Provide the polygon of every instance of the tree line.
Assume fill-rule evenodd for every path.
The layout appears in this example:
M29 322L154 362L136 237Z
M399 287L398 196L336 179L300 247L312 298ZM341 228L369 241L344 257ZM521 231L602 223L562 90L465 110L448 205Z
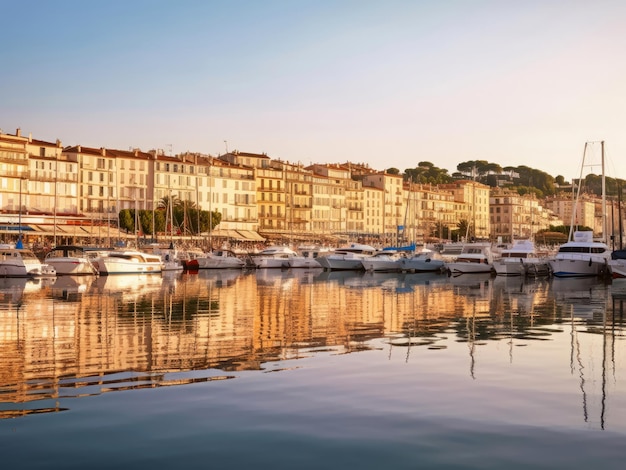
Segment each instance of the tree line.
M562 175L553 176L543 171L524 166L510 166L502 167L498 164L480 160L471 160L458 164L454 173L450 174L447 169L438 168L433 163L426 161L419 162L415 168L405 169L402 175L405 181L410 181L420 184L441 184L450 183L460 179L471 179L491 187L505 187L517 192L521 195L534 194L539 198L555 195L561 191L572 191L572 183L566 181ZM602 192L602 175L588 174L582 179L582 188L585 192L600 196ZM616 196L625 189L624 180L605 177L607 197ZM388 168L386 173L400 175L400 170L396 168ZM573 182L578 184L578 180Z
M175 235L185 235L196 236L214 229L221 221L221 213L214 211L199 210L193 201L183 201L174 196L170 199L167 195L159 201L155 210L146 210L124 209L119 212L119 228L130 233L138 232L140 236L156 234Z

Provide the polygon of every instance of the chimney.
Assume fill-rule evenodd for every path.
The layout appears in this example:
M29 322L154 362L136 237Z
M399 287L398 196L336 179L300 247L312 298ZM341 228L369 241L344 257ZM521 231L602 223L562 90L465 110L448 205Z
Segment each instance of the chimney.
M82 151L81 145L78 145L77 148L77 153L81 153Z
M16 131L16 137L21 137L21 128L17 128Z
M106 149L103 147L101 147L101 154L102 156L106 156Z

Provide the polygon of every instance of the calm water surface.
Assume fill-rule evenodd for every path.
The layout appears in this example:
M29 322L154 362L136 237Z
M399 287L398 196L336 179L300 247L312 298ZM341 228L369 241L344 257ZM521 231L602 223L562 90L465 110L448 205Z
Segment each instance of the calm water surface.
M344 469L487 468L623 468L626 464L626 398L625 287L589 279L504 279L480 275L382 274L260 270L252 273L233 271L142 277L59 278L48 283L0 278L0 455L5 468L206 468Z

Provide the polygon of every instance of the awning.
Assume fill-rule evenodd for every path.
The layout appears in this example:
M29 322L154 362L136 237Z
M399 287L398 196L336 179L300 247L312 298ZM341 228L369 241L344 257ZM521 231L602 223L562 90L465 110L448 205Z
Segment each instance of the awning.
M226 238L244 241L248 239L242 235L234 230L223 229L219 229L214 231L210 232L210 236L220 238Z
M0 225L0 232L5 233L12 233L25 232L34 231L32 230L34 229L27 225Z
M238 230L236 231L240 234L246 239L250 241L265 241L265 238L264 238L257 233L258 232L247 230Z

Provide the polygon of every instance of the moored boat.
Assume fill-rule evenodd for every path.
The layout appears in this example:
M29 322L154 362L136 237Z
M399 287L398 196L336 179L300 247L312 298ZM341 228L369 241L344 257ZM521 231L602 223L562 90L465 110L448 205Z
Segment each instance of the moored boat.
M397 272L401 271L401 263L404 256L399 252L391 250L385 250L375 253L374 255L365 257L361 261L364 270L370 272Z
M290 268L305 268L311 269L322 268L319 259L332 253L332 252L329 248L312 245L302 245L297 248L297 255L289 259L288 263Z
M163 272L163 263L159 255L152 254L139 251L129 250L124 251L112 251L97 257L92 261L100 275L129 274L157 274Z
M198 269L240 269L246 266L246 262L235 254L232 250L220 249L200 255L195 258L198 264Z
M452 274L477 273L491 273L493 269L492 261L493 263L492 255L489 244L481 243L469 243L464 246L461 252L454 261L445 263L448 272Z
M616 250L611 253L611 258L608 262L608 267L610 271L611 277L614 279L626 279L626 250L620 249L621 250Z
M0 245L0 277L56 277L56 270L51 266L41 262L31 250L26 248L17 248L9 244Z
M252 256L252 261L257 268L289 268L289 260L298 256L297 252L285 246L271 246Z
M72 276L87 275L94 275L98 273L91 261L102 252L110 251L103 248L88 247L77 245L60 245L53 248L45 255L45 262L56 270L57 275L68 275Z
M510 248L505 248L501 250L500 257L493 262L494 269L497 275L506 276L526 276L524 275L537 276L548 275L550 272L550 266L547 258L542 258L538 256L534 243L530 240L516 240Z
M333 253L318 259L319 263L324 269L331 270L363 270L362 260L370 256L374 255L377 251L374 247L367 245L356 243L351 243L353 244L336 249Z
M601 276L609 273L609 268L608 266L611 255L610 249L606 243L599 241L593 241L593 233L589 231L576 231L574 234L574 239L561 245L555 257L549 260L550 267L552 272L555 277L580 277Z
M407 257L401 259L401 267L402 271L419 273L420 272L437 272L445 270L445 264L443 260L439 258L436 252L424 248L422 251L415 253L411 256Z

